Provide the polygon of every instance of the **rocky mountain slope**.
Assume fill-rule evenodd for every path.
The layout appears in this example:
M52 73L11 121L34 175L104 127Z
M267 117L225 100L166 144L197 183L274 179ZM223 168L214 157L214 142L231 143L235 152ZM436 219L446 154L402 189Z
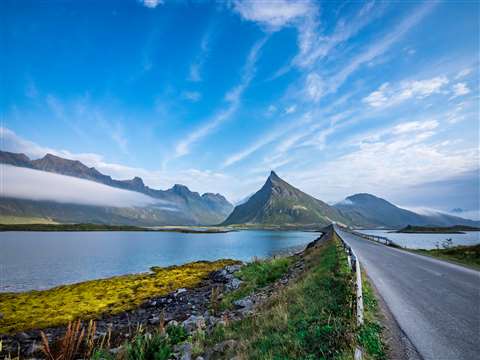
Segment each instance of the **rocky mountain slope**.
M334 205L349 221L357 226L368 227L402 228L408 225L414 225L425 226L427 225L438 226L467 225L472 226L478 226L480 222L440 213L423 214L419 214L409 210L403 209L383 199L370 194L362 193L350 196L341 202Z
M223 225L238 224L244 224L295 225L305 225L309 224L322 225L326 225L334 221L338 222L347 223L347 221L337 209L303 192L289 184L280 178L273 170L262 188L254 194L244 203L235 207L234 211L230 215L224 222Z
M35 201L3 198L0 207L0 215L31 216L38 216L51 218L61 222L94 222L118 224L145 225L182 225L217 224L223 221L232 211L233 207L222 195L211 193L200 194L189 190L186 186L178 184L167 190L158 190L150 188L144 184L142 179L138 177L128 180L117 180L103 174L94 168L85 165L79 161L66 159L50 154L38 160L31 160L24 154L20 154L0 151L0 164L6 164L65 175L93 181L117 188L138 192L172 205L170 211L163 208L153 206L129 208L100 207L41 201Z

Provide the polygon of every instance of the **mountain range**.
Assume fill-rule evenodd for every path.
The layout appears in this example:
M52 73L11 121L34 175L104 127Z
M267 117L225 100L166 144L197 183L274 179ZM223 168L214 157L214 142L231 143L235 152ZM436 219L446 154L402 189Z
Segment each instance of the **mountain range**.
M457 225L479 226L480 222L436 212L420 214L399 207L385 200L370 194L355 194L334 205L330 205L305 193L286 182L272 171L265 183L258 191L233 207L222 195L215 193L199 193L190 191L188 187L178 184L167 190L152 189L144 184L142 179L138 177L127 180L115 180L92 167L88 167L79 161L66 159L50 154L36 160L31 160L24 154L0 151L0 164L4 164L83 179L116 188L146 195L159 202L143 206L97 206L64 202L13 198L2 196L0 203L0 215L8 216L48 218L58 222L76 223L80 222L150 226L161 225L238 225L322 226L335 222L358 227L371 228L401 228L408 225L452 226Z
M348 197L341 202L334 205L343 215L352 224L359 227L370 228L374 227L395 228L402 228L408 225L425 226L449 226L458 225L479 226L480 222L455 216L433 211L428 214L421 214L405 209L399 207L383 199L367 193L360 193Z
M247 201L236 206L228 218L224 221L224 225L240 224L297 225L310 225L314 224L323 225L335 222L357 227L372 228L401 228L408 225L430 225L441 226L462 225L479 226L480 222L436 212L429 215L422 215L396 206L385 200L369 194L358 194L347 197L344 201L332 206L305 193L281 179L273 170L262 188L250 197Z
M66 159L50 154L36 160L31 160L24 154L0 151L0 163L74 177L100 183L112 187L142 193L163 203L169 203L170 209L154 205L143 207L103 207L63 203L52 201L37 201L21 199L2 198L0 205L0 215L6 215L40 217L50 218L60 222L87 222L138 225L184 225L217 224L223 221L233 209L233 205L228 202L225 197L217 193L205 193L201 195L199 193L190 191L188 187L178 184L167 190L157 190L146 186L141 178L137 177L127 180L115 180L92 167L88 167L79 161Z

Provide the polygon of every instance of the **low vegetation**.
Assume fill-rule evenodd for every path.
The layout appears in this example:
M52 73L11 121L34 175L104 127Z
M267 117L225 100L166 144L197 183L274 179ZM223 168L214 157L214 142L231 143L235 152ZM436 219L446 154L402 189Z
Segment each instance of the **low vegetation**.
M476 245L470 246L459 246L451 247L443 249L421 250L415 250L415 252L425 255L459 263L473 268L480 269L480 244Z
M365 350L365 359L380 360L387 359L386 348L382 336L382 326L379 319L379 308L378 303L371 286L367 280L365 274L362 274L362 284L364 307L364 325L359 330L357 336L358 343Z
M421 226L415 226L409 225L395 232L400 233L448 233L459 234L463 233L467 231L480 231L480 228L476 227L469 226L463 225L458 225L446 227Z
M0 293L0 333L10 333L29 329L42 328L64 324L77 319L91 319L105 313L112 314L119 313L134 308L149 298L168 294L174 290L183 287L188 288L195 287L211 272L236 263L232 260L221 260L213 262L196 262L183 265L163 268L153 267L151 273L128 275L84 282L76 284L61 286L52 289L41 291L32 291L21 293Z
M0 215L0 224L56 224L56 222L52 220L47 218L35 217L27 217L4 215Z
M234 301L249 295L256 290L276 281L286 273L293 260L293 257L285 257L266 260L255 260L242 268L236 275L243 282L240 288L232 292L226 294L222 300L221 307L223 309L231 308Z
M213 334L206 339L204 346L210 347L219 342L231 339L238 341L239 346L231 356L236 355L243 359L333 359L350 358L352 353L354 337L353 294L351 284L351 275L346 263L346 259L340 247L334 241L330 241L320 248L311 249L305 257L307 270L298 281L281 290L259 309L254 316L248 317L238 322L233 322L225 327L221 326L217 327ZM255 284L258 279L253 275Z

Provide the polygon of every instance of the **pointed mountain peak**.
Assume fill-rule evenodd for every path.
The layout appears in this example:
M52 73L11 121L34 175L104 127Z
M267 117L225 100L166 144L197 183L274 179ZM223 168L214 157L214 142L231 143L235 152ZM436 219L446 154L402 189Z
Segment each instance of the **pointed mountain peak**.
M274 180L281 180L279 176L275 173L276 172L272 170L270 173L269 178L269 179Z

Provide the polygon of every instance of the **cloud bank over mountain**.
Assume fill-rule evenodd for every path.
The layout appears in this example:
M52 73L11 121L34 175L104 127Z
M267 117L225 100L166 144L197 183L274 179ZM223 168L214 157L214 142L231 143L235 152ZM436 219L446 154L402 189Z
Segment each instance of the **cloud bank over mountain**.
M1 178L1 192L3 197L7 197L45 201L52 201L64 203L70 203L86 205L116 207L142 207L150 205L157 205L167 208L169 204L165 202L136 192L125 190L115 188L94 182L77 178L25 168L16 167L8 165L2 165Z

